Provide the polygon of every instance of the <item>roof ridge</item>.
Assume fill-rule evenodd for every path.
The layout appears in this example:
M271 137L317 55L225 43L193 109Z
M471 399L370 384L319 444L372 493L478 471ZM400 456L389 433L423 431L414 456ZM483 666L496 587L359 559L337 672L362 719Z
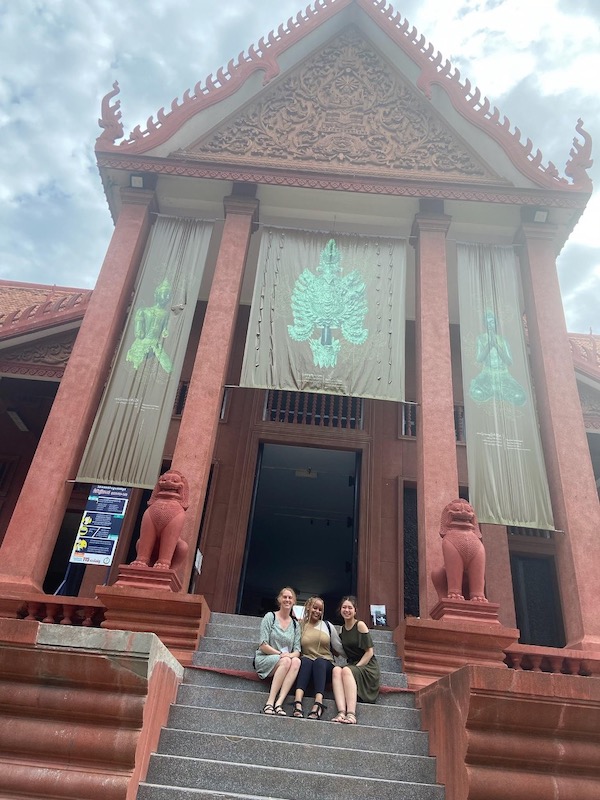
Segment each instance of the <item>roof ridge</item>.
M126 139L116 145L116 140L124 136L119 100L110 102L120 92L117 80L102 101L99 124L103 131L96 141L96 152L124 152L141 154L167 140L177 128L197 113L231 95L257 70L264 71L264 85L280 73L277 57L310 31L354 2L398 44L421 69L416 85L430 101L433 84L444 89L456 111L469 122L488 134L499 144L515 166L523 175L539 186L557 190L591 193L592 183L587 171L591 166L591 136L584 130L582 120L578 119L575 129L581 138L574 137L564 173L572 182L561 176L553 161L544 164L541 151L534 148L531 139L521 142L521 130L516 126L511 131L511 122L475 87L466 79L462 83L460 72L413 26L385 0L315 0L315 2L270 33L248 48L247 54L243 51L224 68L219 68L214 79L212 73L194 86L192 96L189 89L184 92L181 102L175 97L168 112L163 108L147 119L145 131L137 125Z
M17 309L4 314L0 313L0 337L4 337L29 328L36 329L50 324L68 319L82 317L89 302L93 290L78 290L80 291L57 295L31 304L23 308Z

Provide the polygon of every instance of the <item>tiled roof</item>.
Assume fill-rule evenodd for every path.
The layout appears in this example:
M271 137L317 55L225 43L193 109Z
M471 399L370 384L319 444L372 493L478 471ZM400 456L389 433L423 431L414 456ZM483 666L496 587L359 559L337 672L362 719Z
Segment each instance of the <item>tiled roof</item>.
M0 279L0 339L66 322L83 316L91 295L91 291L53 285L12 282Z

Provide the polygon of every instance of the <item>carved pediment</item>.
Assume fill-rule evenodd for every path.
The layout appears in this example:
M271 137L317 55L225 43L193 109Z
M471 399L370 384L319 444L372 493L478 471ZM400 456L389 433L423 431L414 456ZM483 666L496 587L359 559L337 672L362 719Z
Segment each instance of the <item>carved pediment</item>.
M58 336L39 340L20 346L0 351L0 372L15 375L60 378L63 373L71 354L77 331L68 331Z
M407 81L353 28L349 28L308 59L299 67L222 125L174 156L197 160L305 170L407 178L492 183L503 182L450 127L423 96Z

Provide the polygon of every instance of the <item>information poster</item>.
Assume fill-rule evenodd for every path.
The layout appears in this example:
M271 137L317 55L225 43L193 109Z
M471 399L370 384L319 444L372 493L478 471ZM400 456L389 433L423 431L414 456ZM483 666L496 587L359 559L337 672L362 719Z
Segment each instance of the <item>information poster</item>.
M90 491L84 512L79 527L70 559L71 563L77 564L111 566L130 495L132 489L116 486L93 485Z

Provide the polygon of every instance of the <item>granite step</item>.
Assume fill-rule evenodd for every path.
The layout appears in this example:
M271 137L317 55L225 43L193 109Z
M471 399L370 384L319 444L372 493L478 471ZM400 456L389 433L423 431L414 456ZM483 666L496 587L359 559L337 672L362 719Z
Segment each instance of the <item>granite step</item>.
M169 729L263 738L283 742L292 741L303 744L326 746L331 743L331 728L323 722L332 717L326 713L319 725L308 719L287 717L294 727L290 728L283 718L277 718L277 725L270 717L257 712L255 708L251 711L192 706L178 704L171 707L167 725ZM402 753L412 755L428 756L428 735L412 727L418 719L417 714L407 720L408 728L401 727L406 719L400 713L395 720L396 727L367 725L364 716L360 716L360 724L356 726L340 725L336 735L336 746L361 749L367 751ZM312 699L304 702L305 714L312 707Z
M444 787L415 782L392 780L381 777L366 778L362 776L325 773L306 769L300 772L294 764L286 768L230 762L220 762L209 759L159 754L155 754L150 763L147 778L148 783L163 786L213 790L216 785L222 791L266 798L280 798L292 800L341 800L364 800L368 798L379 800L444 800ZM150 800L150 796L141 792L138 796L138 800ZM282 748L283 754L289 756L292 751L289 746ZM165 790L162 796L166 800L169 796Z
M267 700L267 691L249 691L182 684L179 689L177 697L177 705L194 706L198 708L227 709L240 712L259 713ZM381 704L372 704L358 703L357 714L361 724L410 730L420 730L420 713L417 709ZM322 720L329 720L335 716L335 706L332 700L326 699L327 708ZM286 711L291 711L290 701L294 698L290 696L285 707Z

